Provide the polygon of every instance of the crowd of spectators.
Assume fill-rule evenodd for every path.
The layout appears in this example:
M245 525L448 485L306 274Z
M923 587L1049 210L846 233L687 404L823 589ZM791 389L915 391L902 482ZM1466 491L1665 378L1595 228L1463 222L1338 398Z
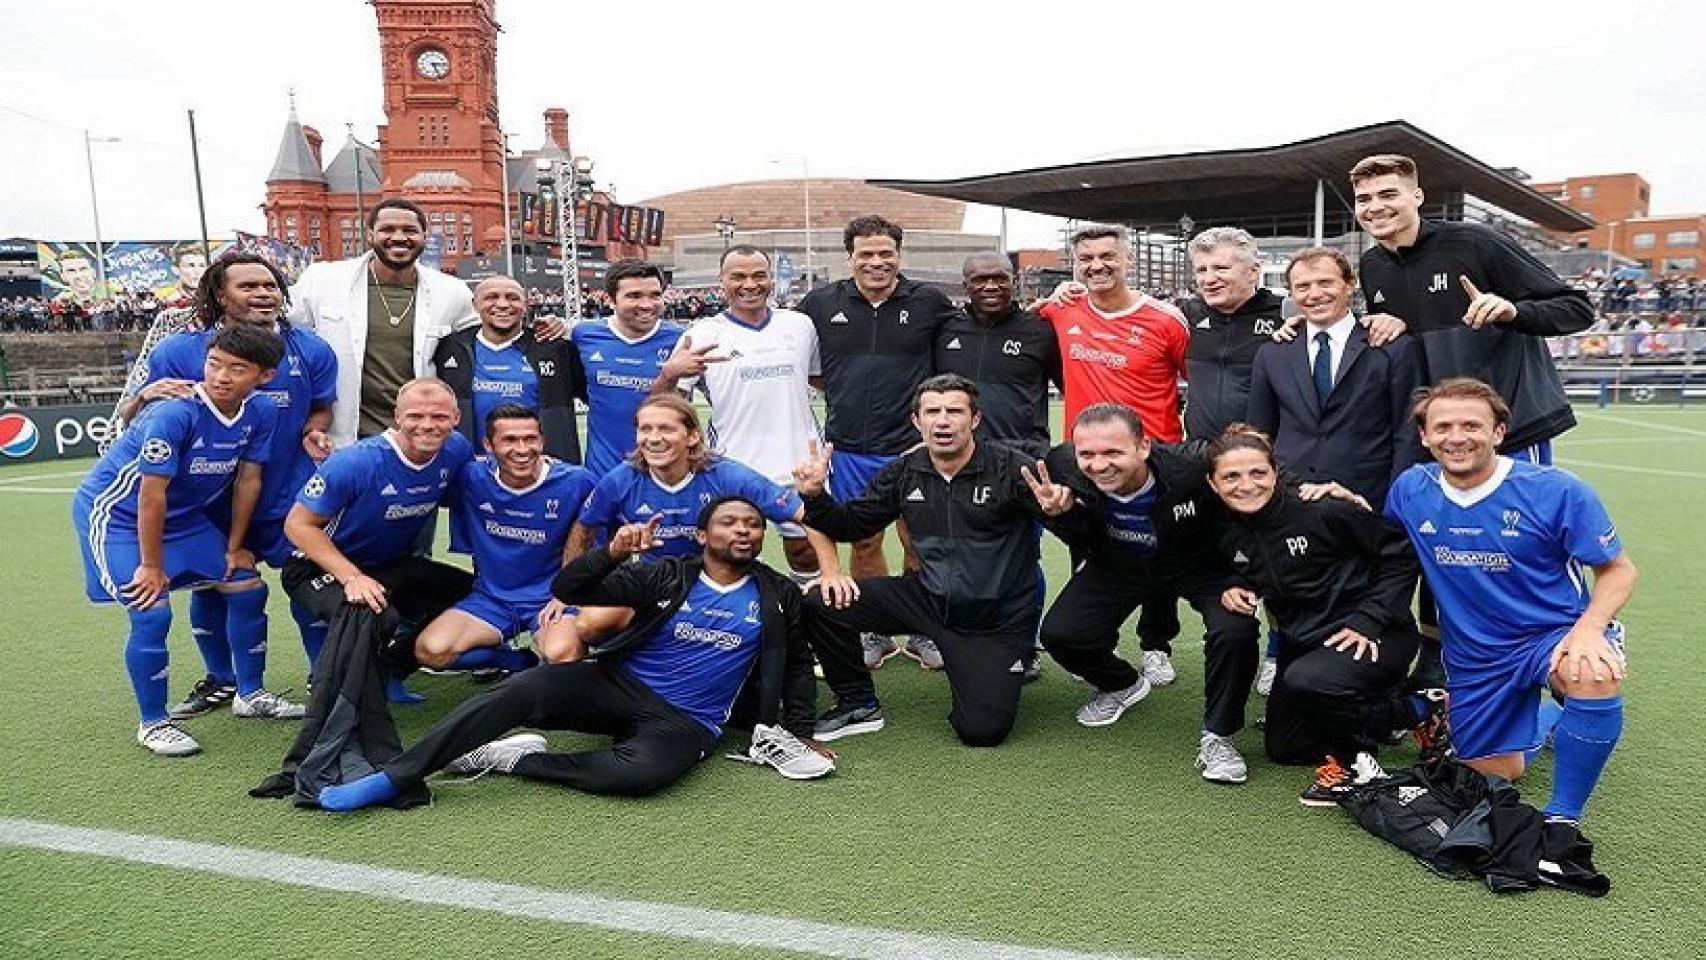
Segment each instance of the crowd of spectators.
M1699 313L1706 312L1706 281L1691 278L1662 277L1650 282L1640 282L1631 277L1604 276L1597 270L1571 281L1576 287L1586 292L1601 314L1644 314Z
M664 293L664 319L685 323L703 317L714 315L724 309L726 304L720 289L706 288L672 289ZM564 296L561 291L535 289L528 291L530 316L534 318L546 316L566 316ZM608 296L603 289L588 289L582 295L582 316L588 318L606 317L614 313Z
M52 298L33 296L0 297L0 332L17 333L106 332L146 330L160 311L178 303L160 301L150 289L140 292L126 291L109 298L83 301L67 296Z

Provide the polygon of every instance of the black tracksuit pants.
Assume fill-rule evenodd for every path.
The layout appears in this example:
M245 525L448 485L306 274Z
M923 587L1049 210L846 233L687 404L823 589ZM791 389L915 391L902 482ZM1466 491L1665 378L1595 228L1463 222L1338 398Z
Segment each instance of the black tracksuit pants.
M1032 607L993 628L981 631L945 624L940 601L929 592L917 574L858 580L861 596L848 608L839 610L826 606L817 590L807 596L811 644L838 703L854 704L877 701L872 674L864 668L859 633L915 634L933 638L941 652L953 704L947 719L960 740L968 746L996 746L1005 740L1016 720L1024 667L1033 654L1038 610Z
M1109 563L1091 560L1080 567L1059 594L1042 622L1041 636L1044 647L1061 666L1106 693L1135 685L1142 671L1116 654L1120 627L1135 609L1152 603L1175 605L1174 596L1182 596L1200 613L1205 625L1204 730L1228 737L1244 727L1246 702L1258 669L1258 621L1226 611L1219 600L1224 584L1214 583L1185 587L1173 585L1156 587Z
M1420 639L1414 623L1407 622L1390 627L1380 639L1379 660L1354 660L1351 654L1317 644L1303 646L1286 638L1278 654L1276 679L1268 701L1265 730L1265 748L1271 760L1280 764L1317 765L1329 754L1348 766L1357 751L1375 752L1379 739L1393 731L1415 725L1414 708L1405 689L1405 678Z
M461 704L412 747L382 769L400 789L408 790L456 758L519 727L582 732L612 737L613 741L607 749L569 753L540 753L524 756L511 773L596 794L643 796L665 789L686 774L713 748L717 738L709 729L675 708L617 663L584 661L544 665L524 671Z
M467 571L420 556L406 556L391 563L362 572L385 587L388 606L401 618L402 626L382 651L382 660L399 672L406 673L415 667L412 642L413 636L434 619L466 596L473 586L475 576ZM290 598L306 607L319 618L329 621L346 601L343 587L317 564L305 557L293 556L285 565L280 579Z

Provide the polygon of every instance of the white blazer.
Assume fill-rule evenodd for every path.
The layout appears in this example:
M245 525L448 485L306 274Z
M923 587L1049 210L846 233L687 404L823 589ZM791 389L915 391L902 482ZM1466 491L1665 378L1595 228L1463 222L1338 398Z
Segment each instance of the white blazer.
M356 259L311 264L291 288L290 323L314 331L331 346L339 361L337 390L330 439L337 448L347 446L357 439L363 361L368 333L368 263L374 254L370 252ZM413 346L414 375L433 375L432 359L439 340L456 330L479 323L468 285L455 277L418 265L417 297L414 309Z

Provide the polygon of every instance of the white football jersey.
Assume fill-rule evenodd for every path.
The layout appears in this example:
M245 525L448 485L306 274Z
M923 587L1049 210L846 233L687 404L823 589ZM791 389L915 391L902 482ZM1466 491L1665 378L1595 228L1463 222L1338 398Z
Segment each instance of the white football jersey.
M820 439L820 429L811 406L808 377L821 373L816 329L809 317L796 311L775 308L762 326L752 327L724 313L695 321L682 336L683 348L715 344L710 356L728 359L709 365L701 376L682 380L682 388L704 395L713 409L709 441L715 452L745 464L777 484L792 485L792 469L807 456L809 441Z

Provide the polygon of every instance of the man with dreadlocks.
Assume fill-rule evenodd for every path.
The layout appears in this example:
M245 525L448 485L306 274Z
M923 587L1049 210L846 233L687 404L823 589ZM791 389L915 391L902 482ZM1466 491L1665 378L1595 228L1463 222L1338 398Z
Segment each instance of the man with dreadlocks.
M200 380L207 344L222 326L253 325L279 333L285 346L285 357L272 381L256 391L270 398L278 411L270 458L264 468L262 489L246 542L256 557L280 569L292 550L282 529L297 492L331 448L327 436L337 381L337 357L319 336L281 322L288 302L284 278L272 264L254 253L233 252L220 257L207 269L195 291L193 328L163 339L147 357L143 387L119 411L127 423L147 402L189 395ZM239 684L234 665L264 655L264 651L232 651L227 638L225 595L212 591L198 591L190 597L192 633L204 659L207 674L170 713L174 719L197 716L229 703ZM291 605L311 667L325 636L326 626L294 600ZM215 515L214 522L224 528L230 517Z

